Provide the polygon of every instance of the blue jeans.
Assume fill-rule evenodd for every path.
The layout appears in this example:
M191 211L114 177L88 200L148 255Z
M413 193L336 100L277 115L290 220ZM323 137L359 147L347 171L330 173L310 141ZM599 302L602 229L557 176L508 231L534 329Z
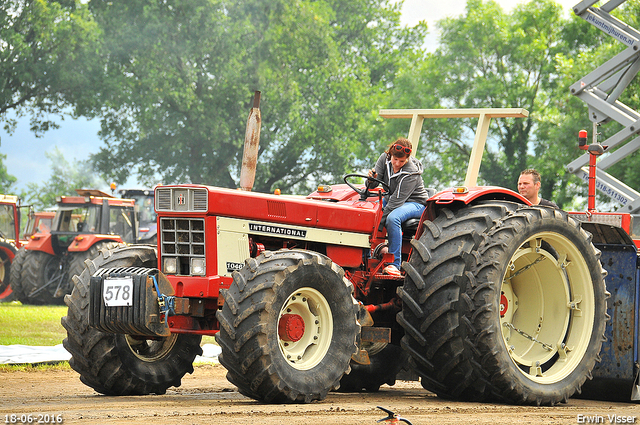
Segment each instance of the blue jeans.
M401 260L402 232L401 226L403 222L413 218L420 218L425 208L425 206L419 203L407 202L406 203L392 211L387 217L385 226L387 230L388 246L389 253L394 254L394 261L392 264L396 266L400 270Z

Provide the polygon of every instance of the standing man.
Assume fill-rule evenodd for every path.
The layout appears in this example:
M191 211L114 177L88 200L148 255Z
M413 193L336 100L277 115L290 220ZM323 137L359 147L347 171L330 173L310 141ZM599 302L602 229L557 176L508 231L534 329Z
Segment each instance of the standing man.
M553 202L542 198L538 195L541 185L541 177L539 172L534 169L527 169L522 171L518 180L518 192L523 196L530 201L532 205L536 205L547 206L555 208L560 208Z

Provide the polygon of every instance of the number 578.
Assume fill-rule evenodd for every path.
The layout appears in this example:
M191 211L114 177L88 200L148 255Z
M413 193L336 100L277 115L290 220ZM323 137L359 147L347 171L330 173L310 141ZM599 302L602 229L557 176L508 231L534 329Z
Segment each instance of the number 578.
M106 301L115 300L130 300L130 286L124 286L124 287L117 285L107 285L104 290L104 298Z

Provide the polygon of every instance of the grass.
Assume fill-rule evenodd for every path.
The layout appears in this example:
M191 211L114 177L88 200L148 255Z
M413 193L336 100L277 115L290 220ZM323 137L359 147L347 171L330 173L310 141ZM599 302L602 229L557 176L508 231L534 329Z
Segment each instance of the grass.
M56 370L71 370L70 364L66 361L61 362L46 363L34 364L0 364L0 373L5 372L15 372L19 371L24 372L32 372Z
M67 336L66 331L61 324L61 318L67 314L67 306L42 306L24 305L18 302L0 303L0 345L54 346L62 343L63 339ZM7 371L36 371L42 369L69 369L68 361L54 364L22 365L0 365L0 372ZM216 344L214 336L203 336L201 344Z
M66 335L66 331L61 324L61 318L67 314L67 306L41 306L23 305L17 301L10 303L0 303L0 330L0 345L52 346L61 344ZM60 363L29 365L31 364L8 365L0 365L0 372L17 371L32 371L58 369L70 369L69 362L58 362Z
M61 324L61 318L67 314L67 306L41 306L23 305L17 301L11 303L0 303L0 338L0 345L13 345L18 344L32 346L52 346L61 344L66 335L66 331Z
M61 344L66 335L66 331L61 324L61 318L67 314L67 306L41 306L23 305L17 301L9 303L0 303L0 345L12 345L16 344L32 346L52 346ZM201 344L216 344L214 336L203 336Z

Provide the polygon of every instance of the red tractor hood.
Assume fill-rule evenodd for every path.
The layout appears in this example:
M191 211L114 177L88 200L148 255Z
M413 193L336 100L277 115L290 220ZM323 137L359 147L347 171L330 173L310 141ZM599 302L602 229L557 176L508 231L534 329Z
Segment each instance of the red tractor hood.
M377 225L376 217L381 213L377 198L370 198L366 201L358 201L359 195L350 189L352 196L340 185L334 186L336 193L341 200L328 196L307 197L290 195L280 195L251 192L207 186L193 185L181 185L177 186L161 186L162 190L173 187L199 189L206 188L208 192L208 215L235 218L241 218L276 223L371 234ZM164 213L158 209L158 213Z

